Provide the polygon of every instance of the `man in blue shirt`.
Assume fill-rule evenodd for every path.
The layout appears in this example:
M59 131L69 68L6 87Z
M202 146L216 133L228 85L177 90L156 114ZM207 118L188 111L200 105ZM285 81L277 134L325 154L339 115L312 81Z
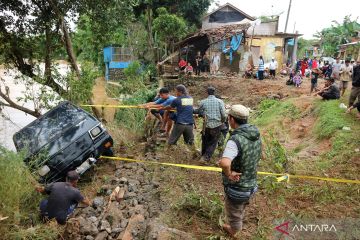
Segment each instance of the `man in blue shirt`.
M177 85L176 88L176 94L177 98L172 101L171 105L165 108L168 110L172 109L176 109L177 115L174 126L171 132L168 142L169 145L175 145L182 134L186 144L193 145L194 141L193 127L194 123L193 112L193 98L187 94L187 91L184 85Z
M141 105L143 107L151 109L150 112L161 122L162 126L161 128L165 131L166 125L169 132L172 126L172 122L171 118L175 118L174 117L171 113L170 116L170 120L169 118L169 114L165 113L168 112L164 110L165 107L170 106L172 102L176 97L175 97L171 95L170 94L168 89L164 87L160 89L159 94L159 98L153 102L151 102Z

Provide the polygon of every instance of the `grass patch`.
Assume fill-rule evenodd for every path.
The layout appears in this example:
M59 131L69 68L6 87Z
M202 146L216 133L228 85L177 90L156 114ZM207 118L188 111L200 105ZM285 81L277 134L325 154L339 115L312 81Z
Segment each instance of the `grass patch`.
M273 123L281 122L281 118L288 117L292 119L297 119L300 115L301 113L299 109L290 101L286 101L268 100L268 99L261 102L258 109L254 115L255 119L253 121L254 124L260 126L265 126L270 124Z
M173 207L178 211L184 211L205 219L208 219L213 222L216 222L219 217L223 211L223 202L219 193L213 192L209 192L206 194L202 194L200 189L196 189L193 184L190 188L186 190L184 195ZM191 221L191 219L188 220Z
M0 147L0 214L4 217L8 217L8 219L1 221L0 230L4 239L56 239L59 233L58 226L52 227L48 224L41 224L37 215L38 211L38 205L42 196L35 191L35 186L37 182L23 162L24 154L22 153L18 154Z
M319 101L316 108L315 112L318 117L318 119L315 126L314 131L318 138L323 139L332 137L337 131L342 129L344 126L349 127L354 126L354 120L352 116L345 113L343 109L339 108L340 101L336 100L331 100L329 101Z

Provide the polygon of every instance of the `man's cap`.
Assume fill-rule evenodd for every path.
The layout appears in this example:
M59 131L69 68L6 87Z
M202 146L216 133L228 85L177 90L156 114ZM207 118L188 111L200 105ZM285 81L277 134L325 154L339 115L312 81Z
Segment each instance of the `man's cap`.
M80 177L78 173L79 172L77 172L74 170L70 171L67 173L67 179L70 181L75 181L79 179Z
M240 119L246 119L250 116L249 115L250 112L248 108L240 104L236 104L238 105L232 105L229 110L228 115L232 115L230 116Z
M276 58L272 57L272 61L273 60Z

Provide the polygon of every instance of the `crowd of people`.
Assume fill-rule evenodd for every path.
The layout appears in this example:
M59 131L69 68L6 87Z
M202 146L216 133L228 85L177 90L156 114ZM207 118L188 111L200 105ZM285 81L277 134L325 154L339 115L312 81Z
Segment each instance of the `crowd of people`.
M185 75L192 76L192 75L199 76L203 73L213 75L217 74L219 70L220 62L220 57L218 54L212 55L211 60L206 52L203 56L199 51L196 56L192 62L189 58L187 61L185 57L181 57L179 61L178 66L180 73L184 73Z

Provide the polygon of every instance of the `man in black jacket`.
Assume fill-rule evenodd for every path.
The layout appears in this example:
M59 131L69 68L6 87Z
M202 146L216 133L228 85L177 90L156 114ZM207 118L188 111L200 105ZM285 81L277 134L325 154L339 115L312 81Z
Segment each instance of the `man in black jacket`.
M355 67L354 65L353 71L352 82L352 86L351 93L349 99L349 107L353 106L353 105L357 97L359 102L360 98L360 56L357 60L357 63Z

